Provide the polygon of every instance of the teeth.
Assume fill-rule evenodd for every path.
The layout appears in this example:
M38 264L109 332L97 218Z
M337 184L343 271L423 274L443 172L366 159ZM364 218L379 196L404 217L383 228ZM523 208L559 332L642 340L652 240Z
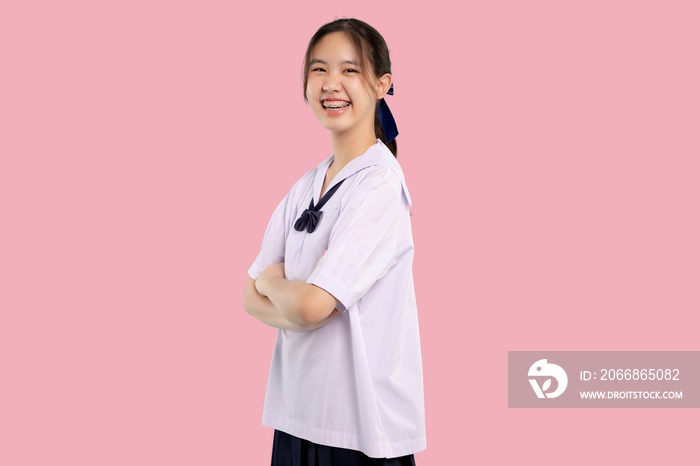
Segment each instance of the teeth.
M336 101L334 102L323 102L323 104L322 104L324 108L332 108L334 109L339 108L343 108L348 106L351 104L348 102L344 102Z

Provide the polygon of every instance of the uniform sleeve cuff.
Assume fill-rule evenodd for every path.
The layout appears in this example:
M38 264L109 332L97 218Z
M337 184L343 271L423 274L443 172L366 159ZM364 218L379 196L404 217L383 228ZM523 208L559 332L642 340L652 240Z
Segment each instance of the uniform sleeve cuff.
M307 283L315 285L323 289L335 297L339 302L338 308L341 312L345 312L350 307L355 304L356 299L355 295L349 287L342 281L325 272L324 270L317 268L314 271L306 281Z
M257 278L264 269L264 268L255 263L254 263L247 272L251 279L257 279Z

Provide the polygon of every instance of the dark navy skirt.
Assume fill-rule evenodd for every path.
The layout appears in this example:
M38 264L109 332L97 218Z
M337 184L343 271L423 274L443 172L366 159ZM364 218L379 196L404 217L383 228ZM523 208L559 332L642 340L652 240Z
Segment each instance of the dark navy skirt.
M275 430L271 466L415 466L414 454L395 458L372 458L359 451L321 445Z

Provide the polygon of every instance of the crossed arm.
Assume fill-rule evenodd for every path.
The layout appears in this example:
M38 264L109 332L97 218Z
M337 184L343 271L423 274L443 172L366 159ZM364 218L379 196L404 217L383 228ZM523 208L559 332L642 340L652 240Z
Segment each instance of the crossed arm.
M248 313L264 323L276 328L298 330L314 330L321 327L337 316L339 312L336 308L338 303L335 297L320 287L300 281L288 281L284 275L284 264L279 263L268 266L256 279L249 278L244 291L243 305Z

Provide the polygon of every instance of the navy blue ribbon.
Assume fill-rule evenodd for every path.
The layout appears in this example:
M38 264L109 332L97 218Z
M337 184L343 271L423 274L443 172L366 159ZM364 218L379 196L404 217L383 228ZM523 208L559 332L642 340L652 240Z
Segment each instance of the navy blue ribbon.
M379 106L377 110L379 117L379 124L382 125L382 130L387 143L389 143L395 139L399 134L399 130L396 126L396 121L391 113L391 111L386 103L386 95L385 98L379 100ZM390 88L386 93L389 95L394 95L394 83L392 83Z
M399 133L396 124L395 120L386 102L385 98L380 99L377 111L380 123L386 139L386 143L388 143L395 139ZM394 87L392 82L392 84L387 92L388 95L394 95Z
M296 221L293 228L297 231L302 231L307 229L308 233L312 233L316 228L321 218L322 214L320 210L333 195L344 181L346 179L343 179L326 192L324 196L320 199L318 204L314 206L313 197L310 202L309 208L304 210L300 217Z

